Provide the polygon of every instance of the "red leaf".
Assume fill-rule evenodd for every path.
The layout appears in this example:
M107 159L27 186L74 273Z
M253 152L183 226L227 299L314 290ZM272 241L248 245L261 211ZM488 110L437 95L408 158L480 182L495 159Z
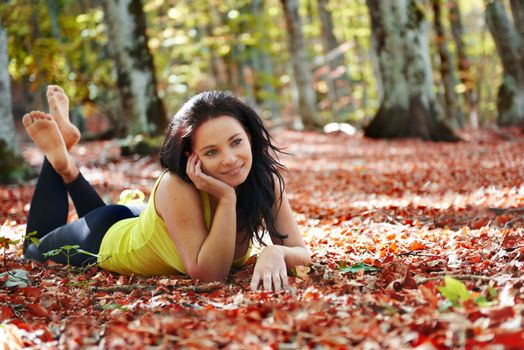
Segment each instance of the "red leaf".
M29 297L36 298L40 298L41 294L41 290L39 288L33 287L26 287L24 288L20 288L18 289L24 296Z
M47 317L48 315L48 311L39 304L28 304L27 307L28 313L34 316L39 317Z
M15 314L12 308L4 305L3 304L0 308L0 314L1 318L0 320L2 321L13 318L15 315Z

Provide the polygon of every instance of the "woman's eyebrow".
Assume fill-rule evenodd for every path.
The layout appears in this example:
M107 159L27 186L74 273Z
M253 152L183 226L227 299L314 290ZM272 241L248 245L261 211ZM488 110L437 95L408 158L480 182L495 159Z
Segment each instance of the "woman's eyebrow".
M203 147L199 150L202 151L207 148L212 148L217 146L215 145L207 145ZM240 135L241 135L241 133L237 133L235 134L228 139L228 141L229 141Z

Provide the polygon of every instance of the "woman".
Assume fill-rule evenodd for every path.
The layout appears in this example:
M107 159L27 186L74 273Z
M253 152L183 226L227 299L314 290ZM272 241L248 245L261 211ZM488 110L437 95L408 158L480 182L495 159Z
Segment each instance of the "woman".
M202 281L225 280L232 266L242 265L249 257L252 240L261 241L266 231L274 244L263 248L257 260L250 288L257 289L261 283L266 291L288 289L287 269L297 265L310 264L310 257L293 216L284 189L283 180L279 172L283 167L275 157L279 149L272 145L270 136L258 115L248 106L237 98L222 92L204 92L190 99L174 117L167 129L165 139L160 152L160 163L167 170L157 179L146 208L140 212L132 208L120 205L105 205L92 187L82 176L68 151L79 139L78 131L69 121L68 113L69 103L64 91L56 86L49 86L48 95L51 115L32 111L22 119L28 133L46 156L35 190L28 219L27 232L35 232L41 243L37 246L27 239L24 243L24 256L43 262L45 252L67 245L79 245L81 249L97 255L98 265L105 269L124 274L153 275L183 273ZM80 219L66 225L68 210L67 192L71 197ZM68 261L74 265L81 265L90 259L89 255L77 254ZM57 255L49 258L64 264L64 258Z

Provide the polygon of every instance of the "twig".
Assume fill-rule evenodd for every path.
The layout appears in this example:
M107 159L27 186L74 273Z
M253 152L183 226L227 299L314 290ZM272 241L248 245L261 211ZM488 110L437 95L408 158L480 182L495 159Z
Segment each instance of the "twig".
M143 289L151 291L156 289L159 286L151 285L141 285L135 284L133 285L115 285L103 287L94 286L90 287L91 291L96 292L122 292L129 293L135 290L139 289ZM224 284L217 282L212 282L206 284L198 285L184 286L176 287L178 286L173 286L170 288L174 291L186 292L203 293L210 293L216 290L223 288Z
M411 255L420 256L433 257L437 257L441 255L435 254L423 254L424 250L416 250L414 251L402 252L396 255L398 256Z
M497 208L492 207L488 208L488 210L493 212L497 215L501 215L507 213L524 213L524 208Z

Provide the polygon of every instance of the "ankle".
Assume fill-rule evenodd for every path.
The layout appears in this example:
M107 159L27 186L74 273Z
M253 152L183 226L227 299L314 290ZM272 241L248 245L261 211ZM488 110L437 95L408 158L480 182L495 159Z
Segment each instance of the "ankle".
M62 171L57 171L62 178L65 184L69 184L77 179L79 175L79 171L76 165L73 161L70 161L67 167L61 170Z

